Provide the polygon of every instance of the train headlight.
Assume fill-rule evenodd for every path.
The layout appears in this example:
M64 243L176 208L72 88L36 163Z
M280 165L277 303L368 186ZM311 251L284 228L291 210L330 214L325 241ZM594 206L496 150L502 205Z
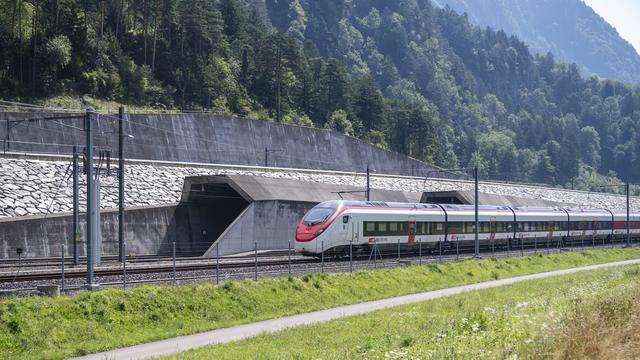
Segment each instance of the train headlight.
M315 232L316 237L317 236L321 234L326 230L322 228L318 230Z

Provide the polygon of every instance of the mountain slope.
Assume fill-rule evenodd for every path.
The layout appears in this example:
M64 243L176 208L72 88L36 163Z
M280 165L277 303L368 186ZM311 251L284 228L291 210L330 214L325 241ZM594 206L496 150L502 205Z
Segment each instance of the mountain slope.
M447 6L460 13L466 13L471 23L503 30L509 34L514 34L528 44L532 52L544 54L550 52L560 60L577 63L586 75L595 74L603 78L615 79L634 83L640 81L640 56L628 42L620 37L616 30L593 10L580 0L433 0L435 4L442 7Z
M412 141L412 137L425 132L409 109L424 109L435 126L429 153L437 164L447 167L478 166L484 176L569 184L576 178L588 178L595 168L602 174L615 174L627 180L640 178L640 171L628 164L640 163L636 150L640 147L640 88L624 83L592 77L585 80L576 64L556 63L552 55L533 55L525 42L502 31L474 26L464 17L449 8L436 8L429 0L324 0L265 0L271 24L304 44L307 53L336 58L357 77L371 77L390 101L404 104L401 108L386 112L386 122L380 126L370 122L356 111L348 114L349 119L369 129L386 131L391 148L414 156L423 144Z

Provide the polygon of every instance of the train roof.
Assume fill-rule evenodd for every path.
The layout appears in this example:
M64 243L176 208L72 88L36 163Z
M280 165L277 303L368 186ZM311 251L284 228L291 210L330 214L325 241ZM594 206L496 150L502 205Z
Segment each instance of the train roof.
M318 207L328 207L332 208L343 207L355 207L378 208L407 209L435 209L440 210L440 207L436 204L414 203L387 202L375 201L361 201L339 200L331 200L319 204Z
M443 208L447 211L474 211L476 206L472 205L444 204L418 203L386 202L380 201L363 201L341 200L330 200L321 203L316 206L321 207L335 208L350 207L387 209L430 209L439 210ZM611 210L600 208L585 208L537 207L518 207L479 205L478 209L482 211L495 211L499 212L504 211L520 213L526 213L535 214L546 213L563 214L567 212L574 215L586 215L584 216L594 215L613 214L617 216L624 214L626 215L626 209L617 209ZM640 212L631 210L629 216L640 216Z
M464 211L475 210L475 206L473 205L460 205L444 204L443 207L447 210L460 211ZM510 208L506 206L497 206L483 205L479 205L478 208L479 210L490 211L506 211L511 212Z

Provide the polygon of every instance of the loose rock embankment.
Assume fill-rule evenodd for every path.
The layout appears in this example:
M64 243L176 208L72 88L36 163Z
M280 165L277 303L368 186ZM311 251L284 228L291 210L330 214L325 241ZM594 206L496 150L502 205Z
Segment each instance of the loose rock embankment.
M366 182L365 174L291 169L269 169L222 165L176 164L133 161L127 163L125 175L126 179L126 207L170 204L180 202L185 177L207 175L241 174L364 187ZM4 218L61 213L72 212L72 187L71 160L63 158L50 158L34 157L23 158L0 158L0 218ZM554 201L574 204L589 207L625 208L626 201L624 196L576 191L554 188L497 183L481 183L479 191L484 193ZM473 182L455 180L431 179L375 174L371 180L375 200L375 189L382 189L412 192L432 191L473 190ZM101 173L101 206L106 209L117 207L118 196L116 168L112 167L109 175L104 168ZM85 195L84 180L81 176L81 187L80 202L84 203ZM640 207L640 199L632 197L632 207Z

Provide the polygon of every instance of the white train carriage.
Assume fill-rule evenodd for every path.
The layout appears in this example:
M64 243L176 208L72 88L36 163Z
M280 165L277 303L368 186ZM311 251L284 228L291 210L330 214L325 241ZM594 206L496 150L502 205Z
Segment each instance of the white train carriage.
M611 211L604 209L574 209L568 208L564 210L569 214L570 223L566 241L568 245L574 245L583 244L592 245L602 241L610 240L612 236L613 215Z
M440 206L431 204L420 204L342 201L328 201L320 204L307 213L298 226L296 237L296 251L303 253L316 254L323 252L330 255L346 255L352 250L357 253L366 253L375 245L382 251L389 249L397 249L399 244L403 251L424 246L425 250L435 244L445 240L445 214Z
M566 211L560 208L516 207L512 208L515 218L515 230L510 245L513 247L524 247L537 246L539 242L541 246L559 246L567 234L569 217Z
M478 238L481 246L487 248L504 246L513 236L514 213L509 207L485 206L478 206L478 219L479 225ZM446 248L473 248L475 245L475 207L472 205L441 205L446 212L447 230L444 246Z
M627 214L626 210L612 210L613 220L613 241L617 242L621 242L626 241L627 233ZM631 238L636 239L640 238L640 213L634 211L630 211L629 216L629 233Z

